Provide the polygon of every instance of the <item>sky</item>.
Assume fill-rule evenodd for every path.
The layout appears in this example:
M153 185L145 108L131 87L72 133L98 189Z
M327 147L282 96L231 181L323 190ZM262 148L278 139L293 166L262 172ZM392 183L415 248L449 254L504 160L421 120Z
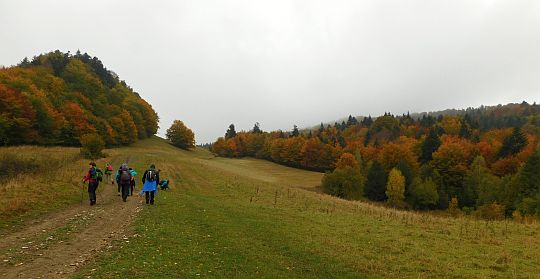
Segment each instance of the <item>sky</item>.
M15 65L24 58L55 50L88 53L101 59L105 66L116 73L153 106L160 116L160 135L164 135L173 120L180 119L194 131L198 143L210 142L223 135L229 124L234 123L237 130L250 130L257 121L263 130L291 130L293 126L308 127L354 115L381 115L387 112L398 114L521 102L540 102L540 1L456 0L365 0L299 1L214 0L170 1L98 0L88 1L66 0L1 0L0 5L0 65Z

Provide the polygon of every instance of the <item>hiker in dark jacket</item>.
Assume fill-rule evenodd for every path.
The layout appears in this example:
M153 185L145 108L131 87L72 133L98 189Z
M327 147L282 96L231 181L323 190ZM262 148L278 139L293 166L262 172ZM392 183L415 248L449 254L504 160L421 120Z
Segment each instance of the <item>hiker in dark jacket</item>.
M119 168L116 174L115 181L116 179L117 189L117 195L120 196L121 196L121 191L120 176L123 163Z
M159 181L159 171L156 170L154 164L152 164L148 170L146 170L142 178L143 185L143 189L142 190L145 194L145 196L146 204L150 204L153 205L154 203L155 192L157 191L157 185Z
M122 196L122 200L125 202L127 201L127 197L128 197L131 184L131 180L132 176L131 173L128 168L127 164L123 163L125 164L122 164L117 174L116 179L117 183L121 189Z
M83 180L83 183L88 181L88 191L90 203L91 207L92 206L96 204L96 191L99 184L100 173L99 175L100 170L96 168L96 164L94 162L90 162L90 168L85 176Z

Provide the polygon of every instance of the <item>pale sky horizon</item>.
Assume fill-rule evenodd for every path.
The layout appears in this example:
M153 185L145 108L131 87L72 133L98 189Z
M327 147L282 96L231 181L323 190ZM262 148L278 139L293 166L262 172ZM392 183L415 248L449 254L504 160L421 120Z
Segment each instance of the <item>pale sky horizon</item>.
M328 1L314 0L290 1L281 0L269 1L236 0L226 1L131 1L5 0L0 2L0 65L8 66L17 64L24 58L55 50L74 53L78 50L99 58L109 70L114 71L155 108L161 118L159 135L163 135L174 119L181 119L195 132L197 143L211 142L224 134L229 124L234 123L238 130L250 130L257 121L263 130L290 130L295 125L307 127L353 115L380 115L387 111L398 114L511 103L540 101L540 1L457 0L453 1L432 0L396 1L384 0L355 1L351 0Z

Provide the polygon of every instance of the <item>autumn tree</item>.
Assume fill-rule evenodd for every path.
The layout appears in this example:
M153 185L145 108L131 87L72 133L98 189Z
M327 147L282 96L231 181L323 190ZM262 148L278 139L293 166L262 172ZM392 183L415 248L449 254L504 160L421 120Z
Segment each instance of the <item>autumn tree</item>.
M443 191L447 193L449 197L454 196L461 202L464 193L463 184L468 168L468 167L472 160L473 156L473 145L467 140L460 138L449 136L443 138L443 143L433 155L433 159L431 163L434 169L436 169L442 178L442 185L440 185Z
M316 137L304 141L305 143L301 150L303 157L301 162L302 166L309 169L318 170L325 170L332 169L338 154L334 153L334 148L330 145L322 142Z
M35 131L33 131L33 124L36 118L36 113L28 97L19 91L0 84L0 135L4 144L17 144L32 143L32 138L35 138Z
M508 216L517 209L526 214L536 214L537 192L530 182L535 181L534 174L520 175L534 168L525 166L529 158L533 158L533 147L540 139L540 119L536 116L540 111L540 106L524 104L510 104L505 106L451 111L423 115L419 118L409 114L396 117L388 112L374 120L366 117L359 123L351 116L345 121L337 121L332 125L321 124L318 129L314 128L308 131L305 136L300 134L296 126L292 132L275 131L262 133L256 124L250 132L227 133L228 138L220 138L212 145L212 151L221 156L234 157L250 156L270 160L280 164L320 171L330 171L324 177L324 189L328 193L345 198L357 197L360 189L369 200L382 201L387 200L388 172L393 169L398 170L403 178L404 190L395 195L389 203L403 207L404 201L417 209L447 209L450 205L457 214L462 207L476 208L484 213L493 209L503 209ZM89 123L99 131L109 131L106 126L89 117ZM136 125L140 124L138 111L128 108ZM78 96L78 102L86 104L88 100L83 96ZM521 126L521 137L515 128L509 136L510 128ZM505 150L513 150L506 155ZM533 177L527 182L525 177ZM396 185L394 178L392 185Z
M446 134L455 136L459 134L461 126L461 121L460 117L454 116L445 116L440 122L439 124L443 129Z
M105 143L101 137L102 136L100 136L96 134L85 134L80 137L81 150L81 154L87 158L92 159L97 159L103 157L103 155L102 151L105 147Z
M227 144L226 140L222 137L220 137L213 143L211 147L211 151L216 154L223 157L230 157Z
M33 144L79 146L81 136L87 134L99 134L108 146L131 143L156 134L158 126L158 116L151 106L146 102L123 81L104 67L100 60L85 53L73 55L59 51L55 51L33 57L32 61L25 60L18 66L0 69L0 141L4 144Z
M258 157L258 154L261 155L260 151L264 148L264 145L266 141L266 135L262 133L258 132L251 132L253 133L248 133L246 136L246 141L245 148L246 156Z
M349 153L343 153L339 159L336 164L336 168L339 169L343 169L347 167L349 167L353 169L359 169L359 165L354 155L353 155Z
M394 168L390 172L388 178L386 189L385 193L388 198L387 201L389 205L396 207L403 207L404 203L405 193L405 178L398 169Z
M185 149L193 148L195 143L194 134L183 122L179 120L175 120L169 129L167 129L166 134L167 139L175 146L180 148Z

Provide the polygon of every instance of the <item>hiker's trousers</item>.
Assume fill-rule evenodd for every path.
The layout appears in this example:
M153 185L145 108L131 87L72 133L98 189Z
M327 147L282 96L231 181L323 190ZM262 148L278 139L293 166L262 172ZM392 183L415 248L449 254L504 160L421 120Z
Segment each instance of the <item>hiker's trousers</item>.
M123 201L127 201L126 200L129 194L130 187L130 183L124 183L126 184L121 184L122 196Z
M130 195L133 196L133 194L135 186L135 182L133 179L130 183Z
M91 202L96 202L96 191L99 183L97 182L89 182L88 184L88 188L89 198Z
M154 201L155 191L145 191L145 196L146 204L154 204Z

